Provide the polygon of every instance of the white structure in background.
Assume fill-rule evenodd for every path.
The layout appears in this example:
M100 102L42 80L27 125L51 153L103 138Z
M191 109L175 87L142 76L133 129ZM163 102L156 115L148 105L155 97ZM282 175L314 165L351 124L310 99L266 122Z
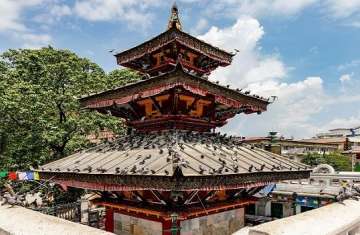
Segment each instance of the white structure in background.
M339 137L356 136L360 136L360 126L352 128L338 128L330 130L327 132L316 134L317 138L334 138Z
M355 150L352 152L347 152L351 154L355 154L359 153L358 157L360 157L360 149L356 153L355 149L360 147L360 126L352 128L340 128L329 130L328 132L322 133L317 134L316 137L314 137L310 139L302 140L305 141L321 144L337 144L340 151L344 151Z
M335 200L336 195L338 195L344 184L351 185L360 185L360 172L337 172L329 165L325 164L321 164L313 170L309 179L294 181L286 181L276 184L276 187L269 198L260 199L255 205L254 211L255 216L264 217L268 217L268 219L278 218L282 218L297 214L333 203Z
M309 211L293 216L273 221L252 227L246 227L234 233L233 235L360 235L360 201L351 200L347 200L342 203L335 203L313 210Z

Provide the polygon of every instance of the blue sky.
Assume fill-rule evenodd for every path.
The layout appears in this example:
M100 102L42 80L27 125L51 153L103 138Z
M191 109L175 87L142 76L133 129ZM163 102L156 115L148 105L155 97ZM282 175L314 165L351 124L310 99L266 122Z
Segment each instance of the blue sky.
M211 79L236 87L250 90L254 93L266 96L277 95L278 99L263 115L239 115L221 130L238 135L257 136L264 135L271 130L276 130L288 137L293 136L297 138L310 137L318 132L337 127L348 127L360 124L360 46L360 0L223 0L177 0L184 30L215 45L231 51L240 50L234 59L232 66L215 71ZM84 57L88 57L109 72L116 67L115 59L108 51L112 49L124 50L156 35L165 29L172 1L149 0L0 0L0 52L13 48L36 48L49 45L59 48L69 48Z

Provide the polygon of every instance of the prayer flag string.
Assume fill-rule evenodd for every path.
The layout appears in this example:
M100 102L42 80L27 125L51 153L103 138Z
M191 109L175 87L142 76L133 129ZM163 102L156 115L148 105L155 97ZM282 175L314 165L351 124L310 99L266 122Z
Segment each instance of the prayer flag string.
M39 173L34 171L26 171L22 172L18 171L10 171L2 170L4 171L0 171L0 179L6 179L14 181L16 180L23 181L27 181L40 180Z

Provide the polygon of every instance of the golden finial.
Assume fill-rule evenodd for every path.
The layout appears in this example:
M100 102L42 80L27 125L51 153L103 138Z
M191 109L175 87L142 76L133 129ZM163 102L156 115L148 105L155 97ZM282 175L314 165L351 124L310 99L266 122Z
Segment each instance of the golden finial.
M182 30L182 27L178 13L178 9L175 1L171 9L171 13L168 25L168 29L175 27L179 30Z

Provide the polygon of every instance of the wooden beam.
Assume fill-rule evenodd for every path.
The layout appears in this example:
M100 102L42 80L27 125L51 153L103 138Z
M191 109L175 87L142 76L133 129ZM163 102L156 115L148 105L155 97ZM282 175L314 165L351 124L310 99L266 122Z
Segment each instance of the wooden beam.
M152 97L149 98L152 100L152 101L156 109L162 114L163 114L161 106L159 104L156 99L152 96Z
M194 108L196 104L196 102L201 98L198 96L196 96L193 101L190 105L189 108L188 106L185 112L187 114L189 114Z
M170 200L165 199L162 194L155 190L151 190L151 191L159 200L160 201L166 203L162 205L168 205L172 204L168 201Z
M158 194L153 191L155 190L150 190L150 192L154 195L157 200L158 200L159 204L166 205L167 205L166 201L163 200L157 195Z
M133 112L134 116L135 114L136 119L140 119L142 116L138 111L138 109L135 102L131 101L128 103L130 105L128 106L130 111Z
M193 191L189 194L185 200L184 205L188 205L191 204L192 199L198 194L199 190L194 190L196 191Z
M219 205L204 209L204 208L195 209L188 212L181 213L182 217L186 219L189 219L206 215L220 212L225 211L232 209L235 209L243 207L247 205L255 203L257 200L253 198L245 198L247 199L242 199L235 201L234 201L227 203L223 203Z

